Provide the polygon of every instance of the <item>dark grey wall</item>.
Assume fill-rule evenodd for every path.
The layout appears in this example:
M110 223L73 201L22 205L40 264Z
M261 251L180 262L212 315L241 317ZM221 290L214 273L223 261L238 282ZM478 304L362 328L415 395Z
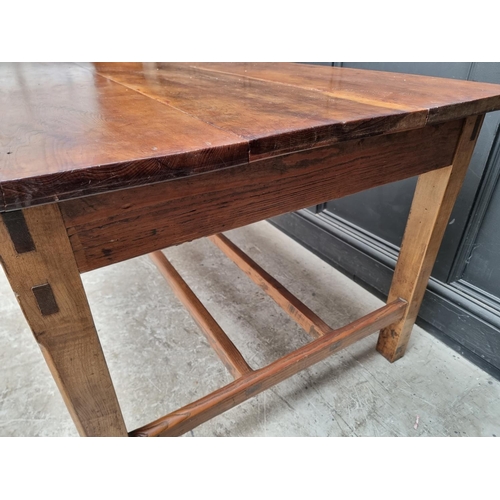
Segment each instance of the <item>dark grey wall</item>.
M418 322L437 336L487 371L500 378L500 112L487 114L464 185L452 214L422 307ZM387 294L417 179L408 180L373 189L292 214L273 219L273 223L298 241L369 289L383 297ZM434 76L500 83L500 63L330 63L334 65L377 70L412 73Z

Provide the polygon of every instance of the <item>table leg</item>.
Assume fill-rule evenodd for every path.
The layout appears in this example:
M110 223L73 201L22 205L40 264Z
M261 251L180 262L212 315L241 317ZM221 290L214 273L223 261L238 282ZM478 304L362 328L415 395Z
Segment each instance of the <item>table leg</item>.
M400 297L409 303L406 312L401 320L381 330L378 341L377 350L392 362L403 356L426 289L429 278L452 210L466 174L482 121L483 116L466 118L456 149L453 162L451 166L432 171L419 176L400 252L388 298L388 303Z
M84 436L127 436L126 428L94 324L83 286L61 216L57 205L46 205L2 214L0 221L0 259L10 283L80 434Z

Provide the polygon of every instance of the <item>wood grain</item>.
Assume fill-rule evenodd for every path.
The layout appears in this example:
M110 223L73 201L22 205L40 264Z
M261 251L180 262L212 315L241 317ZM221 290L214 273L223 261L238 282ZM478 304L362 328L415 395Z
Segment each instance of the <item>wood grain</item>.
M79 273L308 206L416 175L420 176L387 306L339 330L332 331L308 309L298 304L255 264L233 252L242 267L318 339L266 367L252 372L239 352L161 253L154 257L237 381L130 434L135 435L179 435L382 327L377 348L392 361L403 355L451 210L464 177L481 123L471 116L500 109L500 86L397 74L283 64L172 64L161 63L37 64L0 65L0 212L5 212L0 221L0 254L4 269L80 434L126 436L126 429L82 285Z
M298 324L312 337L317 338L328 333L332 330L327 324L272 276L268 273L226 237L222 233L208 237L214 244L260 287Z
M129 64L125 69L116 64L99 63L94 65L99 74L111 80L191 115L222 130L235 134L249 141L250 160L288 151L313 147L318 142L330 141L335 142L347 139L403 130L424 126L428 111L394 106L390 107L351 100L314 90L232 75L227 73L216 73L184 64L162 63L145 66L141 64Z
M248 163L256 159L358 138L419 128L428 123L455 119L500 108L500 86L480 83L349 69L287 64L244 65L236 63L222 65L166 63L109 63L89 64L7 63L0 66L0 211L4 211L154 183Z
M238 136L221 130L179 111L108 80L87 69L69 64L27 64L0 64L0 189L3 201L0 211L151 183L248 162L248 144Z
M201 177L190 177L157 185L62 202L60 206L79 268L83 272L173 245L221 232L294 210L422 173L451 164L461 125L459 121L391 135L374 137L261 160L246 166L230 168L205 174Z
M36 249L27 225L22 211L15 211L11 212L3 212L1 215L3 222L17 253L19 254L33 251Z
M54 204L24 210L24 215L28 228L36 246L36 251L17 253L4 224L0 219L0 260L17 299L39 345L71 415L80 434L86 436L127 436L126 429L84 291L58 207ZM41 286L44 297L37 299L36 289ZM47 285L51 287L52 298L47 298Z
M398 299L392 303L385 306L344 327L333 331L288 354L267 366L237 380L203 398L165 416L130 433L131 436L141 437L150 436L178 436L252 397L337 352L372 333L381 327L397 320L402 316L406 308L406 302Z
M192 316L204 334L209 343L228 370L232 374L234 378L238 378L252 371L241 354L226 334L175 269L162 252L158 252L150 253L150 257L173 290L177 297L183 304Z
M498 85L477 82L399 73L392 73L349 68L311 66L302 64L282 63L278 65L274 63L185 63L190 66L209 71L236 76L274 82L306 89L320 91L329 95L361 103L395 109L419 111L425 110L428 116L425 123L434 123L466 117L470 115L481 114L497 109L499 104Z
M387 302L399 297L407 301L409 305L404 316L396 323L385 328L380 333L377 349L392 362L402 357L406 349L430 276L452 209L465 177L478 135L478 123L482 124L483 116L469 118L465 121L460 139L451 166L421 175L418 180L399 256Z

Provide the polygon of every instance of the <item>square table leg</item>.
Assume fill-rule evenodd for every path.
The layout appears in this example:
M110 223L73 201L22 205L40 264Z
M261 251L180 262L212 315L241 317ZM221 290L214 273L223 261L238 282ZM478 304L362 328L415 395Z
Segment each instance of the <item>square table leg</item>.
M112 382L94 324L83 286L58 206L53 204L1 214L0 223L0 258L8 279L78 430L82 436L126 436L127 432Z
M403 356L424 295L451 212L465 177L484 116L471 116L465 120L455 153L452 165L420 175L417 184L400 252L388 298L388 303L398 298L406 300L409 304L405 314L401 320L381 330L376 349L392 362Z

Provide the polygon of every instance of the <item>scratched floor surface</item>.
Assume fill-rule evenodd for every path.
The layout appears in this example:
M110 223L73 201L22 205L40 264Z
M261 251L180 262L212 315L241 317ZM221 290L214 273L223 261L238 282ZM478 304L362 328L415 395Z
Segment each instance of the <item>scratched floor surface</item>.
M375 334L193 430L190 436L500 436L500 383L442 344L420 328L415 327L406 357L391 365L375 351ZM82 275L93 313L128 428L133 429L207 394L232 380L192 321L147 257L140 258ZM200 240L164 251L254 368L261 367L310 340L275 304L208 241ZM75 436L76 431L2 271L0 274L0 436ZM231 238L333 327L341 326L383 305L380 301L265 222L227 233Z

